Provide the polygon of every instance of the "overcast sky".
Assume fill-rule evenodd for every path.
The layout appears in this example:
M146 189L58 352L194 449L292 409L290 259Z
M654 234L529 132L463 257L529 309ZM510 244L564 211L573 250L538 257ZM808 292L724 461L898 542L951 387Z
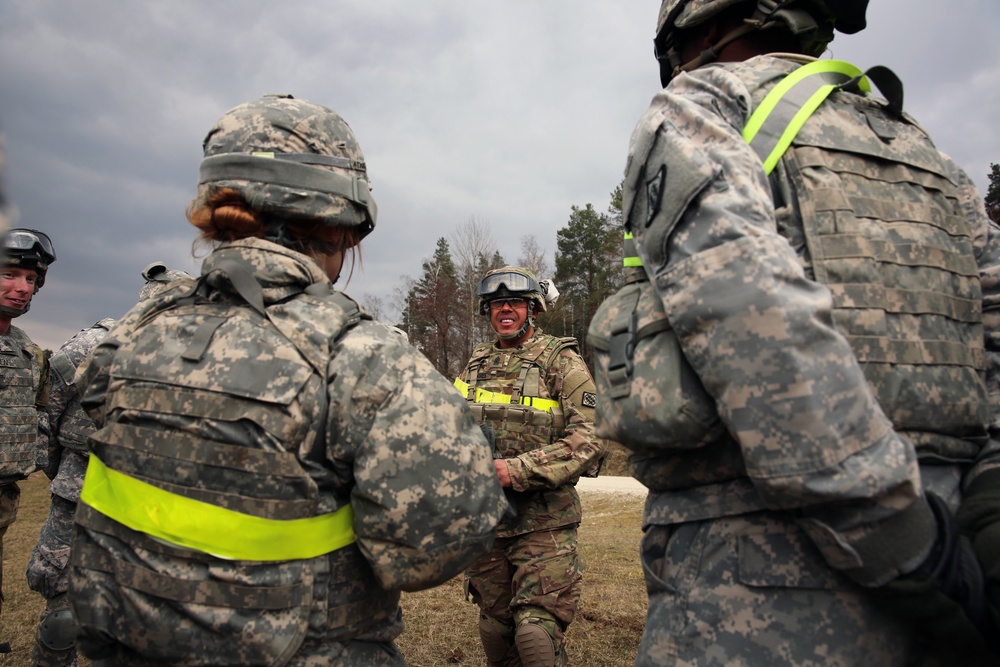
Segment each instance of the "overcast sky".
M432 255L436 241L472 219L489 224L506 260L517 260L522 237L534 234L552 267L557 231L567 223L571 206L590 203L602 212L621 178L631 129L660 85L651 46L659 4L656 0L323 0L146 0L0 2L0 127L6 135L8 196L19 211L15 225L40 229L52 236L58 257L29 313L15 322L50 350L103 316L121 316L134 302L141 286L140 269L155 259L196 274L201 263L190 256L194 232L183 213L194 192L203 135L225 110L266 93L284 92L335 108L354 129L366 157L379 211L377 229L363 244L364 267L344 290L361 301L371 294L388 302L404 276L419 277L421 262ZM1000 162L1000 50L996 38L1000 7L998 0L872 0L866 32L837 38L828 54L866 68L880 63L894 69L905 82L905 106L985 192L990 162Z

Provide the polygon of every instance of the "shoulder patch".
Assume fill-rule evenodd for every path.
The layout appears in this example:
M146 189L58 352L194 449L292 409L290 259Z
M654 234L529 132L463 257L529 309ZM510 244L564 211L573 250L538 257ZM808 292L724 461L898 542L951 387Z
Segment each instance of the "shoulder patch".
M663 164L652 178L646 182L646 191L647 207L645 225L647 227L651 224L660 207L662 198L663 188L666 178L667 166Z
M597 397L595 393L591 392L583 392L582 401L583 407L592 408L596 408L597 402Z

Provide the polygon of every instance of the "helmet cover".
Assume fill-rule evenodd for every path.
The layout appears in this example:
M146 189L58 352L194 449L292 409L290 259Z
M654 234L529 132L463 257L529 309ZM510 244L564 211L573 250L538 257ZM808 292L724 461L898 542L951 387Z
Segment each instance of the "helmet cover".
M659 36L666 29L669 33L675 29L686 29L704 22L731 6L742 3L749 3L755 0L662 0L657 22L656 34ZM853 34L866 28L866 11L869 0L804 0L793 4L808 7L817 12L819 18L828 13L835 17L835 29L845 34ZM671 22L671 14L677 12Z
M530 270L519 267L506 266L501 268L489 270L477 285L476 292L480 299L480 314L488 314L489 302L496 299L509 298L524 298L536 303L543 313L547 309L544 290Z
M277 217L319 220L329 226L359 227L362 238L374 228L377 212L360 147L352 130L340 115L332 109L287 95L267 95L257 100L242 104L226 112L209 131L203 143L204 157L200 165L199 198L226 187L239 191L252 210Z

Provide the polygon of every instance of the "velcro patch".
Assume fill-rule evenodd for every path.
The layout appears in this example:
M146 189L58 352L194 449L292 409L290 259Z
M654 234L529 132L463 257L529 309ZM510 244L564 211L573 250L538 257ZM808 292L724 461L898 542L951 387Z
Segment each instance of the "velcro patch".
M592 408L596 408L597 402L597 398L596 393L590 392L583 392L582 401L583 407Z

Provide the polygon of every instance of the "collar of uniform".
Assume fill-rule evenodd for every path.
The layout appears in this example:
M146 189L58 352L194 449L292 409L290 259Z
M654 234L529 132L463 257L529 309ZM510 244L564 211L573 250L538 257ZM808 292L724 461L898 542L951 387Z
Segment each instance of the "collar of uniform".
M316 283L330 283L329 279L315 260L308 256L267 240L255 238L250 238L222 244L205 258L201 272L203 276L212 271L219 262L226 259L235 259L247 265L252 271L254 277L262 286L265 303L272 303L288 297L290 291L295 292L303 290L310 285Z

